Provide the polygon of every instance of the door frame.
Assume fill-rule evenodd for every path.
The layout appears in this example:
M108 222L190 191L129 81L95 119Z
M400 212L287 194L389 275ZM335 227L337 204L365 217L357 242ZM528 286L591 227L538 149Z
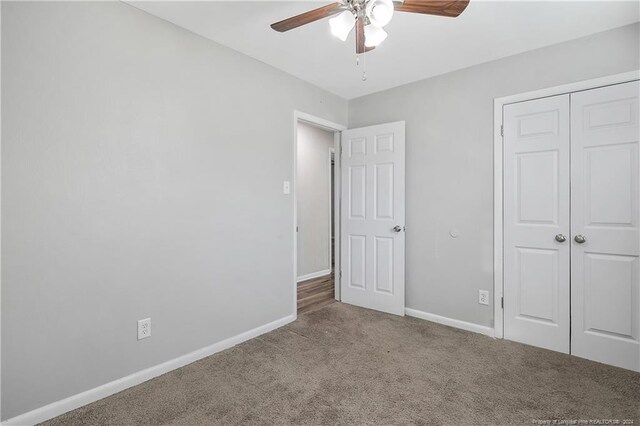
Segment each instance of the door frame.
M503 220L503 169L504 165L502 128L503 124L503 107L509 104L576 92L633 81L640 80L640 70L628 72L551 87L494 99L494 192L494 214L493 229L494 263L493 267L494 283L494 337L499 338L504 338L504 312L502 306L504 283L504 268L503 261L504 257L503 238L504 225Z
M329 198L329 219L330 223L329 236L329 263L331 272L335 274L336 267L335 260L332 264L332 256L335 249L335 220L336 222L335 215L334 206L339 206L331 196ZM336 155L335 138L334 140L334 146L328 149L328 166L330 174L328 185L329 187L329 194L333 193L335 198L335 188L338 184L335 180L335 159ZM332 157L334 161L334 176L331 176L332 164ZM335 292L336 300L339 300L339 291ZM334 214L332 219L332 210ZM332 228L334 228L332 233ZM335 284L335 277L334 282Z
M292 315L297 319L297 234L296 230L298 214L297 209L297 165L298 123L302 122L334 133L334 144L333 149L335 150L334 161L334 201L329 203L334 209L334 237L339 240L340 236L340 194L341 194L339 177L340 173L341 132L347 129L346 125L335 123L329 120L300 111L294 109L293 114L293 157L292 182L291 189L293 197L293 221L292 226L293 236L293 240L292 311ZM335 250L334 277L334 296L336 300L340 300L340 270L339 245L336 245Z

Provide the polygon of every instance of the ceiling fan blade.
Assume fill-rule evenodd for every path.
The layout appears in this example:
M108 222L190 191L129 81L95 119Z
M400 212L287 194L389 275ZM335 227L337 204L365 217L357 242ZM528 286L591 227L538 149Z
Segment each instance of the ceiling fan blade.
M345 9L341 3L336 2L289 18L275 23L271 24L271 28L279 32L284 32L318 20L327 17L331 16L340 12Z
M356 53L359 54L365 53L366 50L365 45L364 22L364 19L365 18L361 17L356 20L355 29L356 49Z
M440 16L453 17L459 16L466 8L470 0L453 0L449 1L437 0L404 0L403 4L394 6L395 11L403 12L427 14Z

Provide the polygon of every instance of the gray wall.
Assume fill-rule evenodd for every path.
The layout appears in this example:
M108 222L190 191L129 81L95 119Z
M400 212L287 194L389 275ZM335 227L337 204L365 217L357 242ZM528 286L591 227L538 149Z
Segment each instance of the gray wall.
M347 122L347 102L275 69L118 2L20 3L2 2L2 414L3 420L176 357L292 314L293 197L282 194L282 181L292 179L293 109L297 109L336 122ZM136 342L136 320L152 317L152 338Z
M299 80L121 3L2 3L2 420L211 344L292 313L292 197L282 194L282 180L292 180L292 110L297 109L340 123L347 120L347 102ZM477 305L477 290L492 288L492 100L497 97L639 68L638 24L418 82L349 102L351 127L405 119L407 126L407 305L412 308L488 326L492 324L492 308ZM136 320L152 317L152 338L136 342ZM462 232L456 240L447 234L454 226Z
M297 221L299 229L297 236L297 276L302 276L331 269L329 254L331 220L330 215L331 190L330 183L331 175L330 150L334 145L334 133L300 122L298 126L297 143L297 177L296 181L297 201Z
M629 26L491 62L355 99L349 102L349 128L401 120L406 120L406 227L406 303L408 307L434 314L487 326L493 326L493 306L478 305L478 289L490 290L493 298L493 225L493 98L639 69L639 23ZM460 236L454 239L449 234L451 227L460 230Z

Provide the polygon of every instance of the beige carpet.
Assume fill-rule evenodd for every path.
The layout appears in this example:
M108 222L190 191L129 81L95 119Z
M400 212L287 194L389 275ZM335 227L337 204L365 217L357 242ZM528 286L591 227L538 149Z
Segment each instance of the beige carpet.
M633 420L640 426L640 374L508 341L498 340L413 318L392 316L339 303L302 315L295 323L52 420L50 425L120 425L143 424L155 425L256 424L272 425L295 424L427 424L431 425L536 424L536 420Z

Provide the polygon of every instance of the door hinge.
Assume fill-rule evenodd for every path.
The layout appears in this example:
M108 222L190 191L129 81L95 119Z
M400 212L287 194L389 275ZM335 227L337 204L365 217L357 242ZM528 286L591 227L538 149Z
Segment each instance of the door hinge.
M339 277L342 278L342 269L339 273Z
M504 127L502 124L500 127L500 135L503 136L504 136Z
M501 297L501 308L504 309L504 299L505 298Z

